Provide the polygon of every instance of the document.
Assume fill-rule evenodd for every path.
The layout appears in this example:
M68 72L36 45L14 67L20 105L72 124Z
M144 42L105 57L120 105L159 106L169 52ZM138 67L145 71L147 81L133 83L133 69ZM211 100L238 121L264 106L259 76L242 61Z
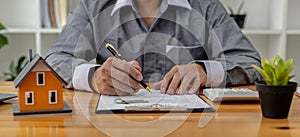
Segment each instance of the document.
M296 94L300 96L300 87L297 87Z
M107 113L122 113L153 112L213 112L215 111L212 106L207 103L202 99L198 96L194 94L190 95L175 95L161 94L159 90L151 90L151 93L150 93L144 89L140 89L136 94L129 96L114 96L100 95L98 103L96 109L96 114Z

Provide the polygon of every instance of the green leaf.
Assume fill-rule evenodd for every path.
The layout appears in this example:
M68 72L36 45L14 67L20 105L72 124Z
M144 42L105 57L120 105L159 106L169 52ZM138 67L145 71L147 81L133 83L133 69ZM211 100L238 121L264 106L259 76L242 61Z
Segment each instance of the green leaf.
M7 39L4 35L0 34L0 49L6 45L8 44L8 40ZM0 30L6 29L6 28L0 21Z
M294 66L288 66L284 69L284 73L286 76L291 73L294 68Z
M261 61L262 68L265 69L265 65L270 63L269 62L264 56Z
M277 57L276 55L271 61L270 64L271 66L275 66L276 61Z
M290 76L288 77L288 81L295 77L295 75Z
M18 60L18 62L16 68L16 73L19 74L24 67L27 63L27 61L24 65L24 62L26 58L25 56L21 56Z
M272 69L271 74L271 76L270 76L272 79L272 84L270 85L277 85L278 84L280 80L278 80L274 69Z
M288 76L289 72L285 71L285 69L283 68L277 67L276 66L275 71L277 77L276 78L280 80L281 80Z
M8 39L4 36L0 34L0 49L6 45L8 44Z
M283 86L288 84L289 80L289 77L285 77L282 81L282 83L278 86Z
M14 75L10 73L5 72L4 71L3 76L2 78L6 81L13 81L14 79Z
M290 73L291 73L294 67L293 65L288 65L290 66L282 66L284 67L280 69L283 69L281 70L282 72L281 71L280 77L277 78L282 80L285 79L290 80L288 78Z
M271 78L275 76L275 71L273 67L269 64L264 64L264 68L263 68L267 75Z
M28 62L27 60L24 64L23 62L23 65L19 68L17 70L17 74L19 74L21 72Z
M292 65L293 65L293 59L291 58L287 60L284 64L285 66Z
M15 79L19 74L24 67L25 67L28 62L27 60L26 62L26 58L25 56L22 56L18 59L16 67L14 61L11 61L10 65L9 66L9 72L6 72L2 73L2 74L6 81L11 81L15 80Z
M21 56L18 60L17 67L21 67L23 62L25 61L26 57L25 56Z
M252 65L252 67L256 69L266 80L266 81L270 81L271 79L264 70L259 67L255 65Z
M267 85L284 86L288 84L289 80L290 80L295 76L289 76L293 69L294 68L293 59L289 59L286 61L285 61L279 56L277 55L269 62L264 56L261 61L262 67L262 68L252 65L265 79L265 81Z
M6 29L6 28L0 21L0 30Z
M15 68L14 61L12 61L9 66L9 69L11 73L13 73L15 69L13 68Z
M5 79L5 81L14 81L14 79L16 78L13 77Z
M278 55L277 66L281 67L284 66L284 60L280 57Z
M13 75L13 74L5 72L4 71L3 76L7 77L8 76L12 77Z

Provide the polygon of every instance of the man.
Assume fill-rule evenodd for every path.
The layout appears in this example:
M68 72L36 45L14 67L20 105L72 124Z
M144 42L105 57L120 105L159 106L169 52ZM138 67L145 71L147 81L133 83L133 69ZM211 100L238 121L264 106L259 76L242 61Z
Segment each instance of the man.
M95 91L102 94L115 95L125 95L135 93L138 89L142 88L138 81L155 82L154 88L160 89L162 93L173 94L192 94L198 91L200 86L213 87L228 85L248 84L260 79L260 75L251 66L251 64L260 65L260 58L258 53L241 32L234 20L230 18L221 4L218 0L82 0L74 11L69 15L67 24L47 56L47 60L51 65L69 84L67 88L73 88L82 90ZM122 59L113 58L111 53L105 47L106 44L112 44L122 55ZM89 63L89 61L96 58L97 64Z

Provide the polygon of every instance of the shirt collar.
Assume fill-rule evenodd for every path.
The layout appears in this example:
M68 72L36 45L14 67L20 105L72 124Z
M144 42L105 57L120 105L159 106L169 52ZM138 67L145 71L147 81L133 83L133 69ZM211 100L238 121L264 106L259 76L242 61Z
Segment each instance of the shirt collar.
M133 4L132 0L117 0L116 4L115 4L113 9L111 13L111 16L118 10L123 7L127 6L131 6L135 11L135 8ZM166 0L168 1L168 5L171 5L185 8L189 10L193 9L192 8L188 1L186 0Z

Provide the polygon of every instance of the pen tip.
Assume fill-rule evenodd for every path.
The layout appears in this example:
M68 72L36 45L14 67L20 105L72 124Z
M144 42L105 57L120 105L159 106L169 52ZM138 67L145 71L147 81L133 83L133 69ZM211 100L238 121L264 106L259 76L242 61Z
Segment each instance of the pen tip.
M146 86L146 90L150 92L151 92L151 88L147 87Z

